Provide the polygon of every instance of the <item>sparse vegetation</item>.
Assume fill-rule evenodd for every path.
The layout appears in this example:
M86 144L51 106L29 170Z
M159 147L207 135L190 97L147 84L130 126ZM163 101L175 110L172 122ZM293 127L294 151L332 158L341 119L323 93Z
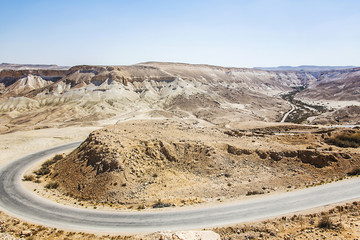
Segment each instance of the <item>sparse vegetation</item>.
M155 208L162 208L169 207L172 205L169 203L163 203L160 198L152 207Z
M348 176L356 176L360 175L360 168L356 168L354 169L348 173Z
M262 191L255 190L253 191L248 191L246 195L247 196L255 195L264 194L264 192Z
M55 228L47 227L26 222L17 218L11 217L4 213L0 211L0 239L19 239L36 240L43 239L41 240L56 239L85 239L90 240L95 239L100 240L134 240L139 238L132 236L126 236L118 235L114 236L104 235L96 235L91 233L79 232L70 232Z
M297 87L293 87L294 91L288 93L281 96L283 99L291 103L297 107L297 109L291 113L290 113L285 122L302 123L312 116L316 116L320 113L322 113L326 112L326 108L324 106L308 104L298 100L295 100L294 98L296 94L306 89L308 87L306 86L301 86Z
M139 206L138 204L137 210L141 210L145 209L145 205L144 204L140 204Z
M339 147L348 148L346 147L356 148L360 146L360 132L344 132L344 133L336 135L327 139L326 142L329 144L335 145Z
M41 183L42 181L38 178L33 182L37 183Z
M24 181L34 181L35 179L34 175L24 175L23 180Z
M249 239L248 236L255 237L255 239L358 239L359 235L359 202L354 202L332 208L327 211L289 216L284 216L259 222L240 224L227 227L214 228L212 230L220 234L221 239Z
M55 162L59 160L63 159L64 156L61 154L56 154L53 159L54 162L55 160Z
M35 173L35 174L39 176L43 176L48 174L50 173L50 169L47 167L41 167L41 168L33 172Z
M330 229L334 227L334 225L329 216L323 216L320 220L318 224L318 227L321 228L326 229Z
M223 175L227 178L230 178L231 176L231 174L230 173L226 173Z
M58 161L64 158L62 154L57 154L51 159L44 162L38 170L34 171L35 174L39 176L43 176L49 174L51 172L49 167Z
M56 182L51 182L47 184L46 183L45 188L50 189L54 189L58 188L59 184Z

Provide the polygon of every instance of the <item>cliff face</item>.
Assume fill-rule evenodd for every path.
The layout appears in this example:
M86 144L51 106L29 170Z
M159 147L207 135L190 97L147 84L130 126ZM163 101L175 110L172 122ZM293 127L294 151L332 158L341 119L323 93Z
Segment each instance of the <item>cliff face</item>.
M35 70L37 69L29 70L13 70L9 69L11 70L1 70L0 73L0 84L2 83L6 87L7 87L13 84L18 80L25 77L30 76L28 75L38 76L46 80L54 82L60 80L64 75L65 77L66 70Z
M300 72L275 72L252 69L238 68L227 68L215 66L203 65L197 65L177 63L167 63L149 62L130 66L89 66L85 65L72 67L67 71L66 75L62 80L62 82L70 83L72 87L85 84L89 84L100 85L105 82L116 82L126 85L129 83L139 83L147 81L152 82L171 82L179 78L188 81L195 81L202 84L210 84L218 85L222 84L230 87L235 86L261 92L269 95L273 95L295 86L308 85L316 81L312 73Z
M149 66L136 65L134 66L88 66L77 66L70 68L66 75L62 80L69 83L73 86L80 84L93 84L96 86L100 85L105 82L110 83L114 81L118 83L122 84L126 86L129 83L149 81L161 82L164 81L169 82L175 80L175 76L164 72L157 68Z

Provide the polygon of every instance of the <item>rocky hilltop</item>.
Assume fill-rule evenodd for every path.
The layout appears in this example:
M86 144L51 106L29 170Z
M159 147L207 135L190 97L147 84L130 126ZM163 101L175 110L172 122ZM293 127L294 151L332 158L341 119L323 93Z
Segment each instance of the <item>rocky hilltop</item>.
M360 156L356 148L342 148L326 143L329 136L339 134L342 130L312 128L296 125L287 125L271 124L267 126L248 128L225 128L209 126L207 122L163 120L143 120L141 121L129 121L95 131L73 152L53 165L47 179L59 185L58 188L63 194L95 203L103 203L120 207L142 208L142 204L148 207L179 205L218 201L220 199L234 199L256 194L263 194L275 191L303 187L344 177L353 170L360 167Z

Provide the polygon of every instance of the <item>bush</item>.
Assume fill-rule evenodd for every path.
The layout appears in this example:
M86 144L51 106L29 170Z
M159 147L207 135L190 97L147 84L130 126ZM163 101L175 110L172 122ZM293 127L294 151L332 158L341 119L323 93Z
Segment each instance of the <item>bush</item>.
M231 176L231 174L230 173L226 173L223 175L227 178L230 178Z
M263 191L259 191L255 190L253 191L248 191L246 195L247 196L253 195L264 194L264 192Z
M56 161L63 159L63 155L62 154L58 154L54 156L53 160Z
M169 203L163 203L160 199L151 207L156 208L160 208L169 207L172 205Z
M24 175L23 179L21 180L26 181L34 181L35 179L34 175Z
M40 176L46 175L50 173L50 169L46 167L41 167L41 168L33 172L37 175Z
M47 184L46 183L45 188L50 189L55 189L60 185L56 182L52 182Z
M141 210L145 209L145 205L143 204L138 205L138 208L136 209Z
M57 154L51 159L44 162L41 166L41 168L33 172L39 176L43 176L49 174L51 172L49 167L58 161L62 159L63 159L63 155L59 154Z
M34 182L37 183L41 183L42 181L41 180L37 178Z
M348 176L355 176L360 175L360 168L356 168L350 172L348 172Z
M333 228L334 225L333 224L331 220L328 216L323 216L325 217L322 217L318 224L319 229L320 228L329 229Z

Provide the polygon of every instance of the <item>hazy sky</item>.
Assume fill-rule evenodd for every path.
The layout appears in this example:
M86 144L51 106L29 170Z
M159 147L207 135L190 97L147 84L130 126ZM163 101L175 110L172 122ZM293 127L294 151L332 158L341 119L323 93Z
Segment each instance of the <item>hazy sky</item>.
M353 65L360 66L360 0L201 0L53 0L0 0L0 62L23 63L39 63L65 65L94 64L107 65L125 65L148 61L163 61L197 63L203 63L216 65L244 67L290 65Z

